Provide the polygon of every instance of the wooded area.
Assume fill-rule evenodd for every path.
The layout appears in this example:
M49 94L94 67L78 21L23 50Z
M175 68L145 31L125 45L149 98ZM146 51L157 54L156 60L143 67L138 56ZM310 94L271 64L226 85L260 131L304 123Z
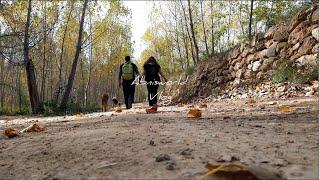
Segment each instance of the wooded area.
M224 52L252 37L257 36L263 36L266 30L272 26L293 16L297 11L311 6L312 2L304 1L271 1L266 0L258 1L251 0L243 1L216 1L212 0L208 1L180 1L158 2L153 2L153 7L150 19L152 25L147 31L144 36L145 42L150 45L141 55L141 59L144 59L152 54L156 54L157 58L161 59L161 63L162 67L166 67L166 72L172 74L190 74L194 66L200 61L205 60L209 57L219 53Z
M64 110L68 107L68 111L77 111L81 108L88 110L97 110L100 105L98 104L101 94L107 91L111 94L120 95L116 80L118 67L124 56L133 52L131 39L130 12L118 1L88 1L34 1L1 1L0 30L0 93L0 112L5 113L15 112L22 113L28 113L31 106L33 113Z
M0 6L0 113L27 113L31 110L35 113L94 111L99 108L101 94L107 91L112 96L122 97L116 79L119 64L123 61L125 55L131 55L135 49L131 37L130 10L125 7L122 1L92 1L88 0L80 1L75 0L63 1L58 0L52 1L19 1L1 0ZM150 2L153 6L150 16L151 25L142 38L149 47L142 52L138 62L139 66L150 56L156 56L166 74L171 74L175 77L191 73L197 63L217 53L223 52L251 37L258 36L271 26L292 16L299 9L310 6L311 2L303 1L198 1L156 1ZM138 101L145 99L144 93L138 90Z

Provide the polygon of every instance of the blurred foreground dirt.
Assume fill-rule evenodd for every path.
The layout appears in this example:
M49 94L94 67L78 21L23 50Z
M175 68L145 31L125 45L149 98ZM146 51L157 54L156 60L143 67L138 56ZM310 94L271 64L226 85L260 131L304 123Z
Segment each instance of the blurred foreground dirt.
M187 118L187 104L183 107L167 107L159 108L159 113L153 114L146 114L143 106L134 105L134 110L117 113L101 113L97 116L78 115L74 118L58 117L51 121L47 121L43 118L38 119L40 125L46 127L45 132L31 133L23 133L20 137L9 139L1 133L0 138L0 179L56 179L63 179L138 178L148 179L155 178L169 179L176 178L193 179L201 176L206 171L204 166L207 162L214 163L218 161L233 161L247 165L253 164L273 169L286 178L293 179L318 179L318 97L272 101L258 99L252 105L246 104L246 100L226 101L207 103L208 108L202 110L202 117L198 119ZM11 118L2 118L3 122L0 127L2 133L7 126L19 130L28 126L31 122L27 121L18 124ZM280 105L288 105L293 111L284 113L279 111ZM157 162L163 155L171 160Z

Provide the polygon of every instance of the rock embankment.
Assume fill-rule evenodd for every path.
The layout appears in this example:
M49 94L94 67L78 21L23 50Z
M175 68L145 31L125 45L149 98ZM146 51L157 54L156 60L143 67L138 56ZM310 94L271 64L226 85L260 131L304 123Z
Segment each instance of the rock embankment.
M211 95L223 96L230 98L238 96L242 97L269 94L270 91L275 92L279 89L284 93L274 93L278 96L283 96L286 92L281 89L289 87L295 91L295 87L287 84L275 84L270 83L273 72L279 65L282 61L290 61L295 66L299 68L304 67L318 67L318 17L318 7L315 6L297 14L291 21L286 24L279 24L270 28L263 36L257 36L224 54L218 57L214 57L198 65L195 71L191 76L185 87L180 88L178 99L191 99L197 97L207 97ZM303 85L296 88L301 90L302 93L310 95L317 94L317 83L311 86Z

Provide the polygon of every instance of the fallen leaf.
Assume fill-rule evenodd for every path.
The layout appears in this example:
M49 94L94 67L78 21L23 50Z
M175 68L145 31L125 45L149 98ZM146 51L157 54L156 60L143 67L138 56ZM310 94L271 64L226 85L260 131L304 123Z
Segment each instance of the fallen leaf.
M245 166L245 165L232 163L224 164L213 165L208 163L205 167L208 171L207 172L204 176L200 177L200 179L269 179L278 180L282 179L279 175L279 174L269 169L257 166L248 166L250 167Z
M253 98L249 98L246 103L247 104L252 105L256 103L256 102Z
M45 128L43 127L41 127L37 124L33 124L24 129L20 131L20 133L27 132L40 132L45 130Z
M19 133L18 135L15 130L11 128L6 128L4 134L10 138L19 137Z
M74 116L78 117L81 117L85 114L81 113L79 113Z
M188 114L187 112L188 117L194 118L198 118L201 117L202 113L200 112L202 111L196 108L191 108L190 110L189 108Z
M295 110L293 108L287 105L282 105L279 107L279 111L283 113L289 112L293 112Z
M119 113L123 112L122 111L121 107L116 107L115 110L115 112Z

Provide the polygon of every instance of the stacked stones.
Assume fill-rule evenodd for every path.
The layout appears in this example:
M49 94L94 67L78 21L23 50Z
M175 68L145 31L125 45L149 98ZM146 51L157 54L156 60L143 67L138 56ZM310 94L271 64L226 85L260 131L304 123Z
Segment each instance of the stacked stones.
M247 41L240 46L234 48L225 54L208 60L201 63L189 79L185 87L180 88L180 95L188 98L199 97L204 97L218 93L222 90L229 90L242 88L248 85L252 87L262 82L269 82L274 70L280 62L285 60L292 61L294 65L299 67L304 66L317 66L318 62L318 8L315 6L299 13L287 24L279 24L270 28L265 35L254 37L251 42Z

